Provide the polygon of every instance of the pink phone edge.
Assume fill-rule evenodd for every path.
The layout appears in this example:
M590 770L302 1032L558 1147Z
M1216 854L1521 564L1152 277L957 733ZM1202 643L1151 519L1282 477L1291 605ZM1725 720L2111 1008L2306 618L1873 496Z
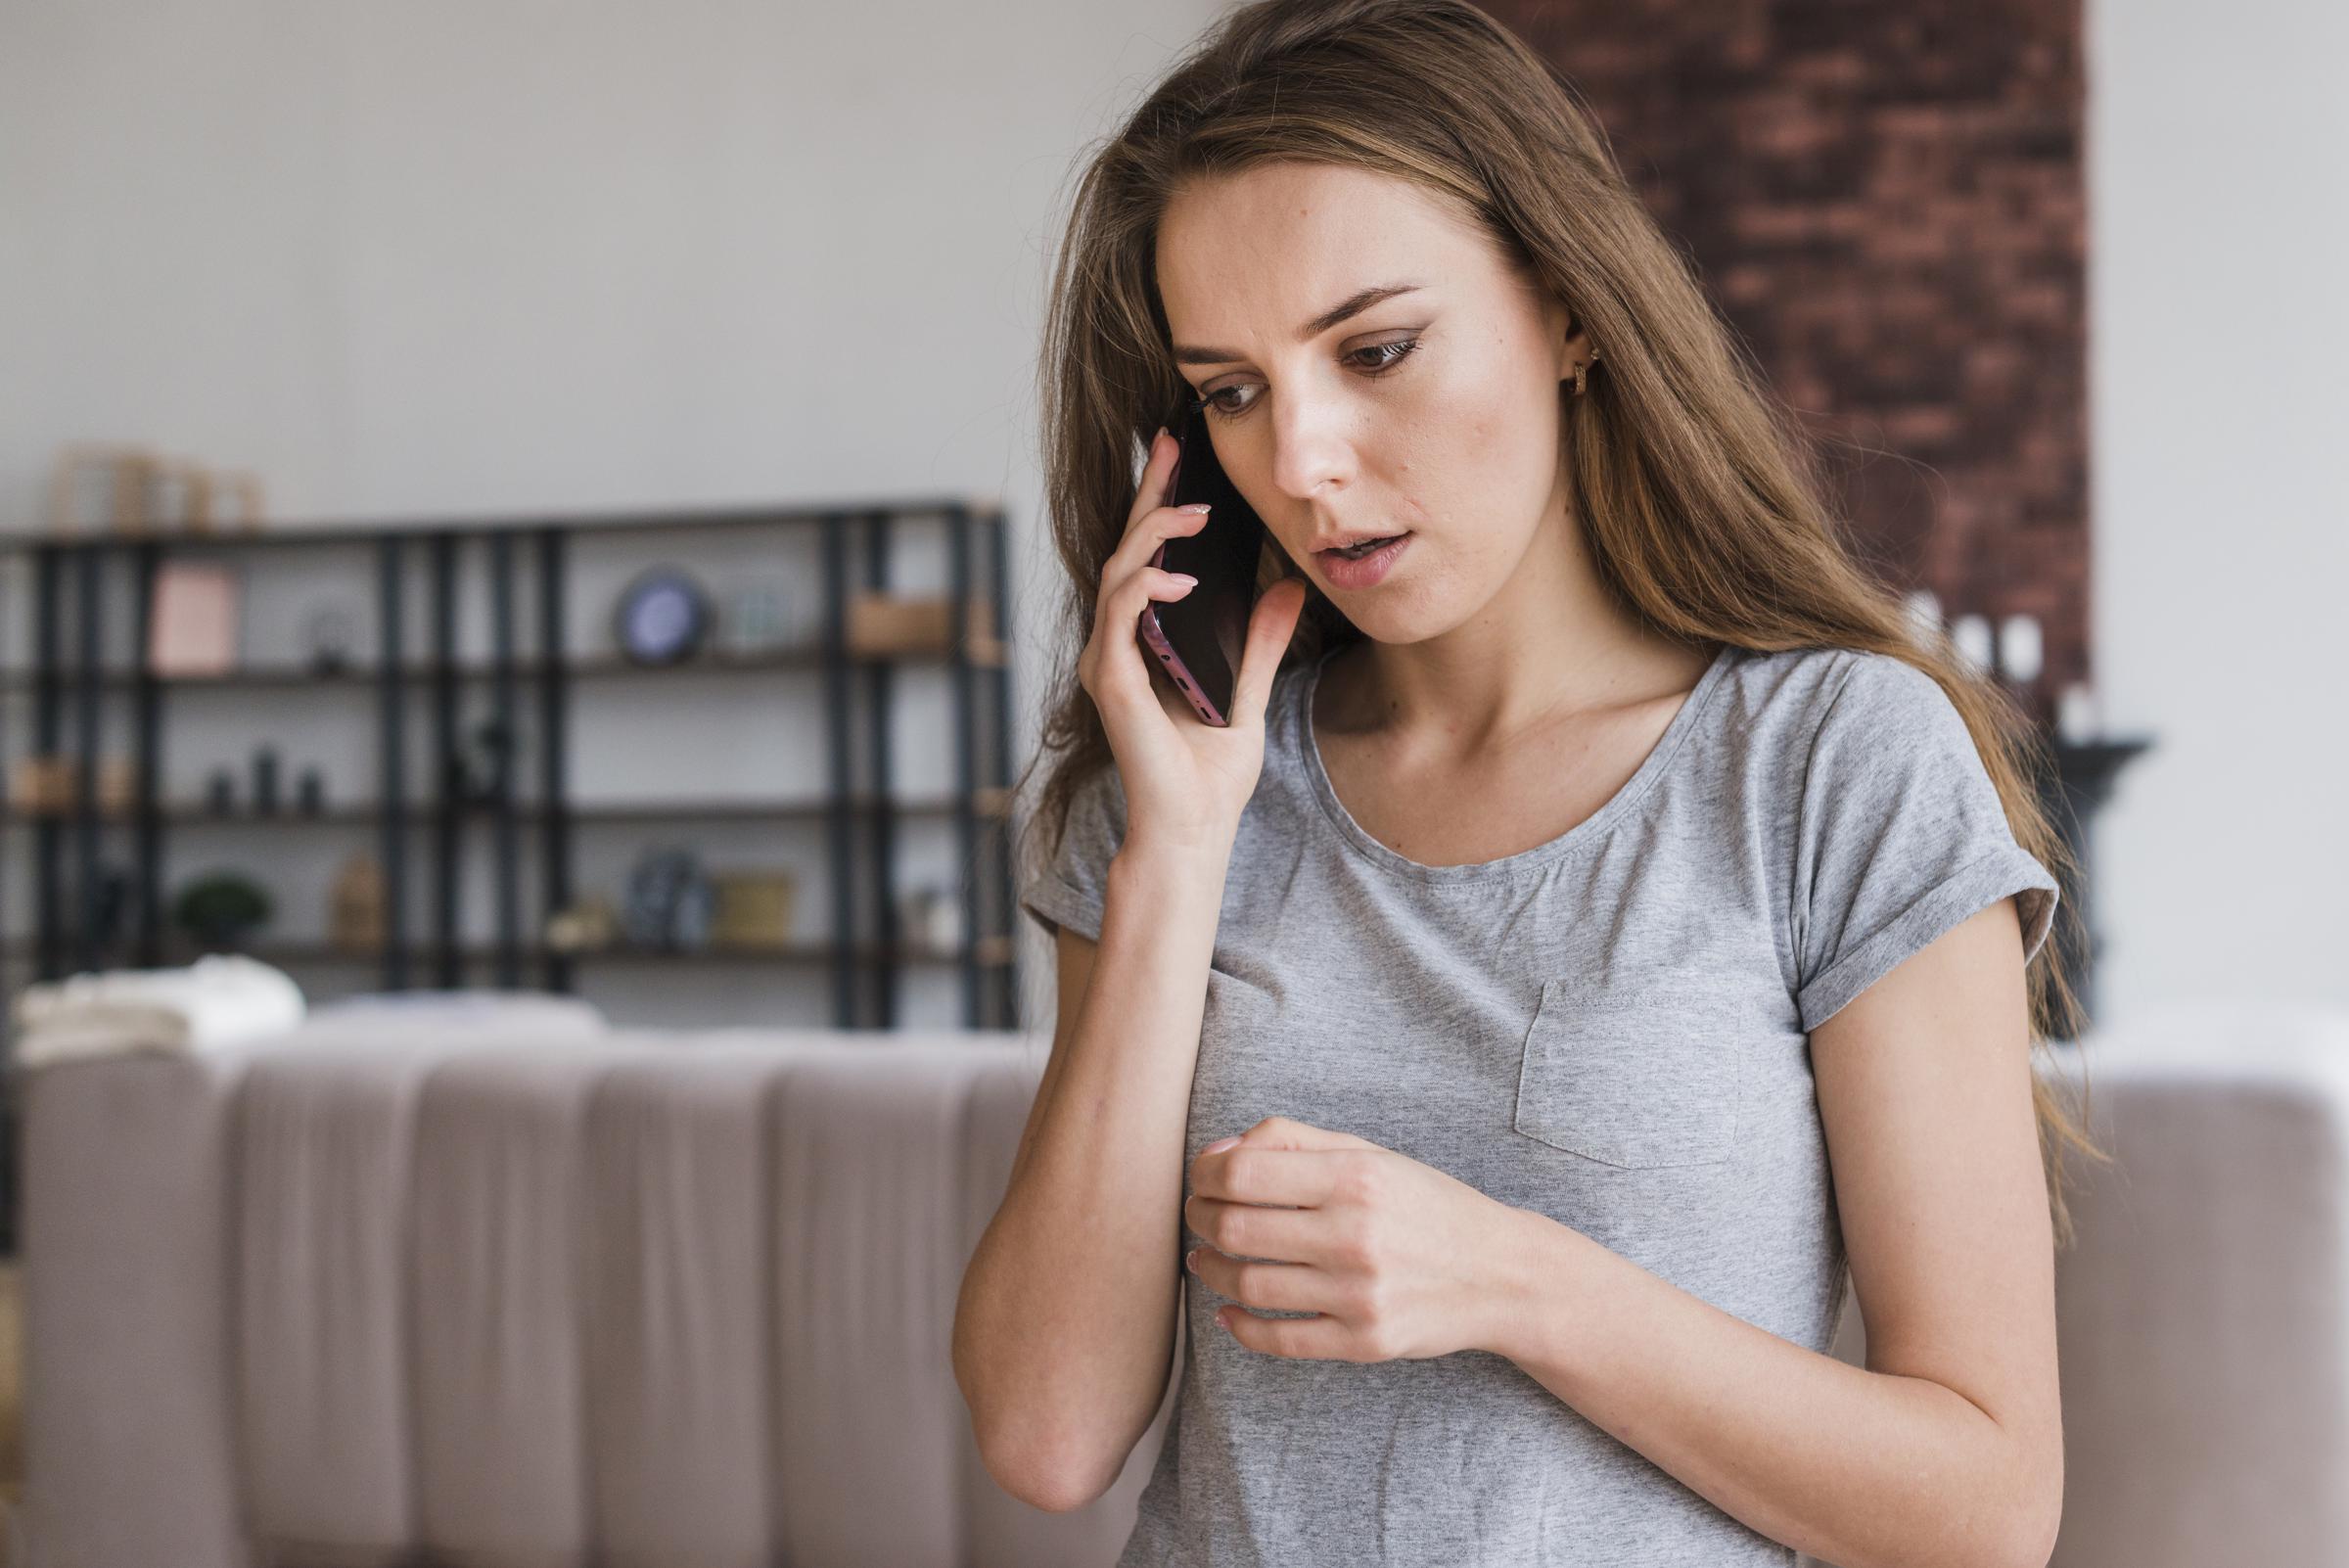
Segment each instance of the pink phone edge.
M1144 609L1140 625L1141 635L1164 669L1205 722L1215 727L1228 727L1228 717L1219 713L1211 699L1207 697L1164 634L1156 617L1155 607Z

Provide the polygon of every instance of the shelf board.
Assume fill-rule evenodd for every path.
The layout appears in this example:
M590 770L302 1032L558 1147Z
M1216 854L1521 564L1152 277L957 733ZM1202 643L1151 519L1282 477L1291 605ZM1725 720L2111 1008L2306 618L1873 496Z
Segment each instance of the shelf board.
M574 823L693 821L822 821L830 814L826 802L702 800L586 802L572 804L567 814ZM361 825L381 821L385 815L376 803L334 804L313 814L289 807L267 815L247 809L218 812L199 802L172 802L161 807L160 820L175 826L277 827L302 825ZM869 816L889 805L900 815L948 816L957 808L952 796L930 796L884 802L868 794L851 797L850 812ZM0 826L24 826L45 820L69 830L79 819L73 810L40 813L12 810L0 818ZM1010 791L990 786L974 791L974 814L983 817L1002 816L1008 811ZM405 814L412 824L430 824L438 814L438 802L422 800L408 804ZM471 803L457 808L460 818L493 818L497 811L492 804ZM545 814L538 802L519 802L514 809L517 821L535 822ZM101 825L122 825L136 821L133 812L118 809L96 813Z
M714 945L709 948L669 950L618 945L559 952L526 942L518 950L522 962L534 965L551 957L569 957L581 962L686 962L827 964L837 958L837 944L800 943L781 945ZM275 965L378 965L384 960L381 949L352 949L314 940L257 942L233 950ZM960 950L899 944L895 956L900 964L959 964ZM975 944L982 965L1000 966L1011 962L1013 943L1006 937L983 937ZM493 962L500 954L495 943L470 941L459 945L460 957L469 964ZM412 968L428 968L438 956L438 947L428 937L412 940L408 955ZM885 956L885 945L874 941L852 944L852 956L860 963L878 963ZM192 962L201 950L185 944L165 944L163 961L175 965ZM0 951L12 959L35 956L35 944L23 938L10 940ZM70 963L71 942L62 945Z
M44 546L74 546L96 543L118 549L152 542L172 550L193 551L296 545L371 546L387 538L419 542L443 533L463 539L525 535L550 529L574 537L784 526L816 526L835 518L853 525L875 516L896 522L936 519L958 510L968 514L974 524L999 525L1005 520L1000 496L974 494L833 500L790 505L745 504L655 509L614 509L484 517L288 520L253 526L225 525L215 531L198 533L161 527L141 533L95 529L80 533L59 533L32 528L0 530L0 552L21 552Z
M672 665L645 666L618 655L583 656L561 666L569 678L648 678L821 669L826 661L822 647L808 644L756 654L704 656ZM159 676L155 684L167 691L247 687L324 687L372 686L382 678L378 667L354 664L324 673L299 663L261 663L217 674ZM952 650L943 647L886 653L849 651L846 662L860 667L950 663ZM969 665L983 669L1008 667L1008 645L995 637L976 636L966 641ZM488 680L497 674L494 665L475 659L451 665L449 673L460 681ZM437 677L439 666L412 659L400 667L403 684L422 687ZM100 685L120 688L139 682L142 671L117 666L100 669ZM22 669L0 669L0 690L33 690L37 674ZM518 658L510 668L516 682L534 681L543 674L548 662L534 658ZM66 665L56 677L62 691L77 687L77 670Z

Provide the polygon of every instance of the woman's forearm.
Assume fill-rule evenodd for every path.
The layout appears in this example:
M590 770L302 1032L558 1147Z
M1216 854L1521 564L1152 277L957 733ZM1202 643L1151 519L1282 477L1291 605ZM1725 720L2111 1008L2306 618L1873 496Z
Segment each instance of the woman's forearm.
M1109 1486L1157 1408L1173 1359L1179 1293L1179 1221L1187 1110L1222 887L1223 861L1130 845L1110 862L1102 931L1084 996L1062 1055L1040 1083L1002 1201L965 1270L953 1330L953 1360L984 1457L1001 1485L1035 1504L1057 1509L1079 1506Z
M1948 1386L1920 1378L1871 1371L1806 1349L1711 1305L1562 1223L1521 1209L1523 1244L1506 1259L1490 1345L1591 1421L1752 1529L1838 1568L2041 1568L2051 1552L2054 1509L2045 1478L2024 1473L2021 1447L1983 1409Z

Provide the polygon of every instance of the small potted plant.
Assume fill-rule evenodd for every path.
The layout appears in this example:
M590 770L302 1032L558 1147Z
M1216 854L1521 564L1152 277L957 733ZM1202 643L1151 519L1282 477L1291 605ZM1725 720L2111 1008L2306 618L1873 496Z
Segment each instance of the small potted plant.
M266 892L250 879L231 873L217 873L195 880L183 888L174 906L175 921L206 950L231 950L270 917L271 903Z

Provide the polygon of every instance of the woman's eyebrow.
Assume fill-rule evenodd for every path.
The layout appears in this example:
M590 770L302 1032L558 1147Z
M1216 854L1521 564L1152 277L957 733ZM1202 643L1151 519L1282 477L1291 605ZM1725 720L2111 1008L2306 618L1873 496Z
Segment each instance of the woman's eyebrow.
M1414 281L1365 287L1298 328L1297 341L1305 343L1387 299L1418 290L1423 284ZM1196 365L1234 362L1247 356L1236 351L1222 348L1179 346L1174 347L1174 356L1177 364Z

